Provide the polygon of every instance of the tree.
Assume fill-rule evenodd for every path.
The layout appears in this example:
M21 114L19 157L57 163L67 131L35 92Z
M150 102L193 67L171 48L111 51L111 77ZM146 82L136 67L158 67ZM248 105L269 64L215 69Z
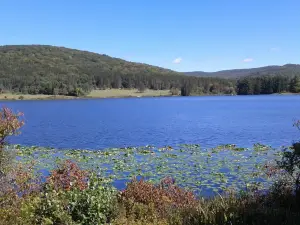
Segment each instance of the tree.
M119 89L120 88L122 87L122 80L120 76L116 76L113 81L112 83L112 87L115 88Z
M295 191L296 197L297 195L298 200L300 200L300 142L293 143L291 150L290 148L286 148L284 149L282 159L278 163L279 168L284 169L290 177L292 180ZM300 126L300 121L299 121L294 124L299 130Z
M253 88L253 94L257 95L261 94L261 82L260 78L257 78L255 81Z
M84 95L84 93L82 89L83 88L80 88L76 87L75 90L75 96L79 97L80 96Z
M7 161L7 156L4 150L4 145L7 144L7 138L10 136L19 134L19 129L24 125L24 121L20 118L24 115L21 113L14 113L11 109L4 107L3 106L0 112L0 181L2 180L1 179L4 175L7 165L8 159ZM1 181L0 183L0 189L1 187Z
M192 85L188 83L185 83L181 88L181 96L190 96L191 94L192 89Z
M87 93L95 88L99 89L116 88L133 88L138 89L142 82L145 89L164 90L170 90L171 86L180 89L186 82L191 87L184 87L186 94L190 95L191 90L209 93L209 88L214 84L213 91L223 93L227 87L231 87L231 81L226 79L211 77L197 77L187 76L176 72L153 66L129 62L104 55L64 48L34 45L36 46L0 46L0 79L1 89L26 94L53 94L78 96ZM78 92L77 88L81 88L82 91Z
M144 83L141 82L138 87L138 92L143 93L145 90L146 89Z
M300 80L298 76L295 76L292 80L291 78L290 87L290 92L295 93L299 93L300 91Z
M0 112L0 151L1 151L3 146L5 143L8 136L15 135L19 134L19 129L24 125L24 121L20 120L23 115L22 113L16 113L15 115L11 109L4 107L3 106Z
M253 83L251 79L249 78L242 78L244 79L240 79L237 84L237 91L239 95L249 95L253 94Z
M53 88L53 95L58 95L59 93L59 89L57 88Z

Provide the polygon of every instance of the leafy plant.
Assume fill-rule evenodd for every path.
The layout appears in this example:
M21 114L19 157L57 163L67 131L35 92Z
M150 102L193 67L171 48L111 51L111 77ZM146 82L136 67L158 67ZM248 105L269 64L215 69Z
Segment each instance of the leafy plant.
M2 107L1 111L0 112L0 146L3 147L8 136L15 135L19 134L19 129L24 125L24 121L22 120L20 120L23 115L22 113L16 113L16 114L10 109L6 107Z
M87 176L87 171L81 170L78 165L70 160L66 160L56 169L52 171L50 175L47 179L47 184L49 184L56 190L69 190L79 188L77 189L83 190L87 188L88 177Z
M300 142L294 142L291 148L285 148L283 152L283 155L281 161L278 161L278 164L279 168L284 169L290 177L292 180L295 192L299 199L300 201ZM299 130L300 126L300 121L298 121L293 125L296 126Z
M100 224L109 223L115 217L115 213L117 197L117 193L115 189L111 187L104 184L100 178L93 174L89 179L88 187L84 190L77 189L73 191L66 192L65 196L68 201L68 211L74 221L78 223L87 225L92 224Z
M59 168L51 172L51 174L48 178L41 197L41 202L39 206L36 210L36 215L40 224L44 221L55 224L103 224L109 222L114 216L115 208L117 197L115 189L103 183L103 179L92 173L88 174L86 170L82 170L74 163L68 160L61 164Z
M5 172L11 167L12 157L11 158L11 153L7 151L4 148L4 146L7 141L8 136L17 135L19 134L19 129L24 125L24 121L20 118L24 115L21 113L15 113L10 109L6 107L2 107L0 111L0 180L5 176Z
M142 179L138 181L135 179L128 183L126 188L121 194L121 199L130 207L136 207L136 203L144 204L144 205L156 208L157 212L161 215L164 215L169 209L174 208L187 208L195 206L198 202L195 196L192 192L186 190L175 185L175 181L172 177L167 177L160 181L160 185L155 185Z
M11 201L12 199L17 193L26 189L24 185L28 184L23 182L31 178L28 172L15 165L14 160L14 155L12 151L4 146L7 141L8 136L15 135L19 134L19 129L24 125L24 121L20 120L23 114L19 113L15 114L12 110L6 107L2 107L0 111L0 206L4 205Z

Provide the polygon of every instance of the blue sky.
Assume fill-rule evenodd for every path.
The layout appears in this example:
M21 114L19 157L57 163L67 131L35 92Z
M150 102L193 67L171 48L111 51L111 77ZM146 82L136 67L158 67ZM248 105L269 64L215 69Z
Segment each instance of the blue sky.
M257 67L267 65L280 65L288 63L300 63L300 0L179 0L85 0L58 0L45 1L37 0L1 0L0 5L0 45L15 44L43 44L61 46L91 51L125 59L131 61L142 62L179 71L214 71L226 69Z

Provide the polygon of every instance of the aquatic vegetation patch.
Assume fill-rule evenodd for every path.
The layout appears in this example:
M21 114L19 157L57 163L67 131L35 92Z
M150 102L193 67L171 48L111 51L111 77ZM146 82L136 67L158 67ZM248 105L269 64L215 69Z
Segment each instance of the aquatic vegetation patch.
M158 148L151 146L119 148L111 148L100 150L80 150L76 149L62 150L50 148L32 147L27 147L16 145L10 147L18 150L18 159L24 163L35 162L36 171L50 170L54 169L59 162L63 160L70 160L77 163L82 169L91 170L111 181L116 181L122 187L133 178L143 178L154 183L158 183L162 179L169 176L173 177L178 185L198 193L205 195L212 195L216 192L221 193L226 190L243 190L246 188L265 189L269 187L273 182L272 178L267 175L264 165L275 164L277 159L281 157L281 149L273 149L267 146L260 144L254 145L252 149L240 148L233 144L223 145L210 149L203 149L197 144L191 145L182 145L174 147L169 146Z

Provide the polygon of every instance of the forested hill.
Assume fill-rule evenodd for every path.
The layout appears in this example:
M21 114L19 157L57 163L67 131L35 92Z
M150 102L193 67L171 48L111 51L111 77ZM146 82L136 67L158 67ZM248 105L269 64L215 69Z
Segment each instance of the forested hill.
M183 95L188 95L192 92L197 92L198 94L223 93L230 93L234 91L234 86L230 81L218 78L199 78L186 76L171 70L161 68L140 63L135 63L99 54L60 47L38 45L0 46L0 91L36 94L40 94L81 95L87 93L93 89L119 88L162 89L181 89Z
M255 76L276 75L280 75L287 76L291 77L300 74L300 65L298 64L285 64L287 65L279 66L269 66L256 68L244 69L240 69L226 70L214 72L204 72L200 71L190 72L185 72L185 74L191 76L210 77L231 78L237 78L249 76Z

